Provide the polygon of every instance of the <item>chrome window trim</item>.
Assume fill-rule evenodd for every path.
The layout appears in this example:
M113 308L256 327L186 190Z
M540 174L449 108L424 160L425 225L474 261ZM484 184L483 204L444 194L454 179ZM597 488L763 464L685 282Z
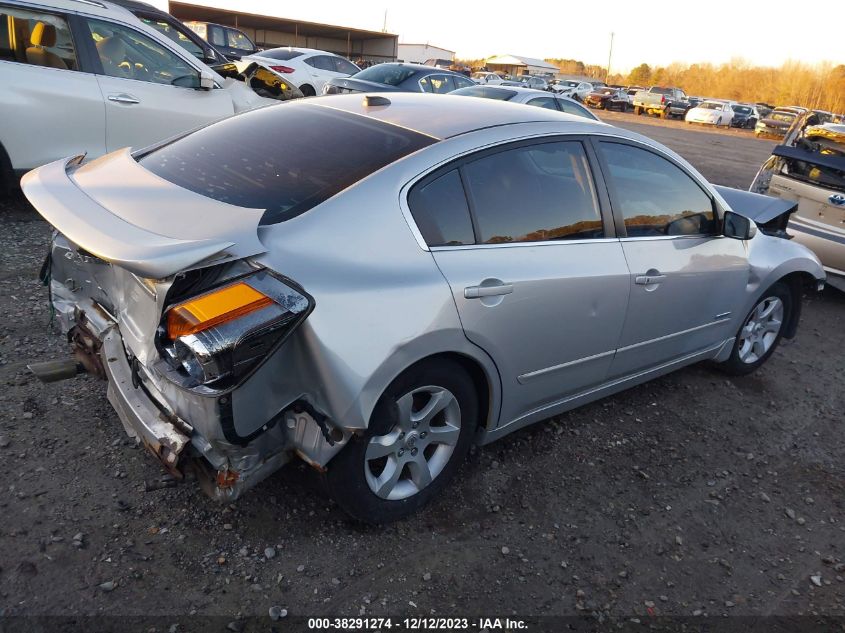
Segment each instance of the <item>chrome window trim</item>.
M676 166L707 192L716 204L718 210L723 214L725 209L719 196L708 182L698 178L681 165L671 156L656 147L638 140L603 131L579 132L562 132L551 134L546 132L522 135L487 143L452 155L427 168L410 179L399 190L399 207L406 222L417 243L423 251L432 251L459 249L525 246L554 244L606 242L610 240L628 241L639 240L724 237L718 234L682 236L611 237L579 240L563 240L509 243L505 244L483 244L429 247L416 224L407 201L408 192L416 183L435 171L448 164L471 154L515 142L548 137L580 137L588 139L609 139L624 143L630 143L656 153ZM591 173L595 187L599 186L595 173Z
M529 241L501 243L487 244L489 243L462 245L440 246L429 247L430 252L436 252L458 250L469 250L499 248L529 247L540 246L544 247L551 246L558 246L568 244L582 244L605 243L612 241L619 241L618 237L609 237L605 238L596 238L565 240L566 239L556 240Z

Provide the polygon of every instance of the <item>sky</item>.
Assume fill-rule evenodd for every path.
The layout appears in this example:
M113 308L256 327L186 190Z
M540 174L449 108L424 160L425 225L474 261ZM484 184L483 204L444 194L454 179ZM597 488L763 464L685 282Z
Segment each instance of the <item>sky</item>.
M513 54L539 58L567 58L603 66L607 65L611 31L614 35L611 72L627 72L644 61L653 67L675 63L709 62L717 64L740 58L754 65L778 66L788 59L812 63L822 62L845 63L845 44L840 31L825 33L827 19L839 25L845 16L844 0L816 0L806 5L794 1L738 2L731 0L682 0L678 2L643 2L635 0L532 2L458 2L451 0L404 1L374 0L323 0L289 3L270 0L185 0L194 3L310 21L381 31L386 21L387 31L398 34L400 43L426 43L456 51L458 59L478 59L500 54Z

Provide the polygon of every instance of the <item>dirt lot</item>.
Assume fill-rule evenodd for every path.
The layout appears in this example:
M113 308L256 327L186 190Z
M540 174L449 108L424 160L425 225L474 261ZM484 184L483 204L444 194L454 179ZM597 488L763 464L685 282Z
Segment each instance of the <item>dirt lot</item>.
M767 365L752 377L733 379L696 366L512 435L472 454L449 493L415 518L381 530L354 525L323 495L318 478L303 465L290 465L231 507L219 507L190 486L143 493L143 481L160 475L156 462L126 438L105 397L104 384L88 378L43 387L27 374L25 362L62 356L66 345L52 330L44 290L35 278L48 241L48 227L19 200L0 204L0 310L5 317L0 327L0 478L5 489L0 504L0 614L220 615L218 631L241 616L263 616L275 604L293 615L503 615L588 614L647 617L651 615L845 615L845 434L843 430L845 358L845 296L830 290L807 299L798 338L781 346ZM680 152L715 182L746 187L773 144L742 132L722 133L613 113L605 118L655 137Z

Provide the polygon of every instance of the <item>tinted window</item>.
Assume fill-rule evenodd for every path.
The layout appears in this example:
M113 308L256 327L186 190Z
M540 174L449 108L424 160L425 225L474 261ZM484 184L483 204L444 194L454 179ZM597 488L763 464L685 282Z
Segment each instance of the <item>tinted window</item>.
M464 76L454 76L453 79L455 84L457 88L462 88L475 86L475 82L468 78Z
M215 46L222 47L226 47L226 40L225 35L223 29L217 26L208 25L208 31L210 38L211 43Z
M192 87L198 87L199 73L180 57L157 42L128 27L94 19L86 21L105 75L113 77L132 79L154 83Z
M251 52L256 49L251 40L241 31L234 29L228 29L227 27L226 31L227 45L230 47L238 50Z
M555 104L555 100L551 97L537 97L539 98L534 98L528 101L525 105L530 105L549 109L557 111L558 109Z
M336 68L332 57L324 55L318 55L305 60L305 63L317 69L334 72Z
M420 79L419 81L420 85L425 92L440 94L444 94L452 91L455 89L455 85L451 76L447 75L430 75Z
M432 246L473 244L475 240L465 194L458 170L455 169L430 182L415 186L410 193L408 199L410 209L418 227L428 245Z
M431 138L409 130L364 117L321 107L291 103L281 107L269 107L245 113L198 130L138 157L139 163L152 172L177 185L208 197L234 205L267 210L262 220L263 225L280 222L304 212L388 164L435 141Z
M584 107L570 100L562 99L558 99L558 104L564 113L580 116L594 120L597 120L597 117Z
M615 192L616 200L624 219L628 236L688 235L714 233L717 227L712 200L692 178L671 162L647 150L616 143L600 142L609 167L609 180Z
M398 64L377 64L361 71L354 76L358 79L360 79L388 85L396 86L415 75L418 71L412 68Z
M196 44L182 32L176 29L173 25L162 19L155 19L138 16L143 23L155 29L179 45L197 58L204 59L204 52L202 48Z
M21 8L0 7L0 60L61 69L77 70L78 66L73 43L68 25L64 18L43 12Z
M352 63L347 60L340 57L332 57L335 64L335 71L341 73L345 74L350 75L357 73L360 69L356 65Z
M286 61L303 55L302 52L295 50L283 48L278 48L261 51L259 54L263 57L266 57L282 61Z
M595 192L583 146L577 142L556 142L520 147L495 153L466 164L464 170L467 186L470 192L479 232L479 243L499 243L594 238L604 236Z
M452 94L463 96L470 96L507 101L517 94L515 91L501 88L486 86L473 86L462 88L455 91Z

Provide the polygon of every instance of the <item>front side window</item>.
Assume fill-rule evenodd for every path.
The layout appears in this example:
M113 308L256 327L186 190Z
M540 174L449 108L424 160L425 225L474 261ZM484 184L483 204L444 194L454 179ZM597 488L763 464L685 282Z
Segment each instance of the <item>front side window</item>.
M69 27L65 19L59 16L31 9L4 7L0 6L0 60L16 62L37 66L67 70L78 70L78 65L75 50Z
M676 235L713 235L718 228L712 199L688 174L671 162L650 151L624 144L601 141L600 145L609 168L608 181L615 193L615 203L619 205L628 237Z
M465 193L458 169L454 169L432 181L417 184L408 195L408 203L415 221L428 246L448 246L473 244L475 240Z
M478 242L487 244L597 238L604 236L597 199L585 151L579 142L567 141L524 146L497 152L470 162L463 167L466 185L472 200L478 231Z
M472 80L464 76L454 76L453 79L456 87L460 89L460 88L464 88L471 87L477 85Z
M558 99L557 102L560 108L564 113L571 114L595 120L598 119L590 111L571 100L563 99Z
M219 47L226 47L226 36L223 29L220 27L212 25L208 25L208 32L210 36L210 40L213 45Z
M90 19L86 21L105 75L113 77L138 80L158 84L176 85L186 87L198 87L199 73L178 55L153 40L131 28L113 23Z
M342 74L351 75L357 73L360 69L356 65L349 61L341 57L333 57L331 58L335 65L334 71Z

